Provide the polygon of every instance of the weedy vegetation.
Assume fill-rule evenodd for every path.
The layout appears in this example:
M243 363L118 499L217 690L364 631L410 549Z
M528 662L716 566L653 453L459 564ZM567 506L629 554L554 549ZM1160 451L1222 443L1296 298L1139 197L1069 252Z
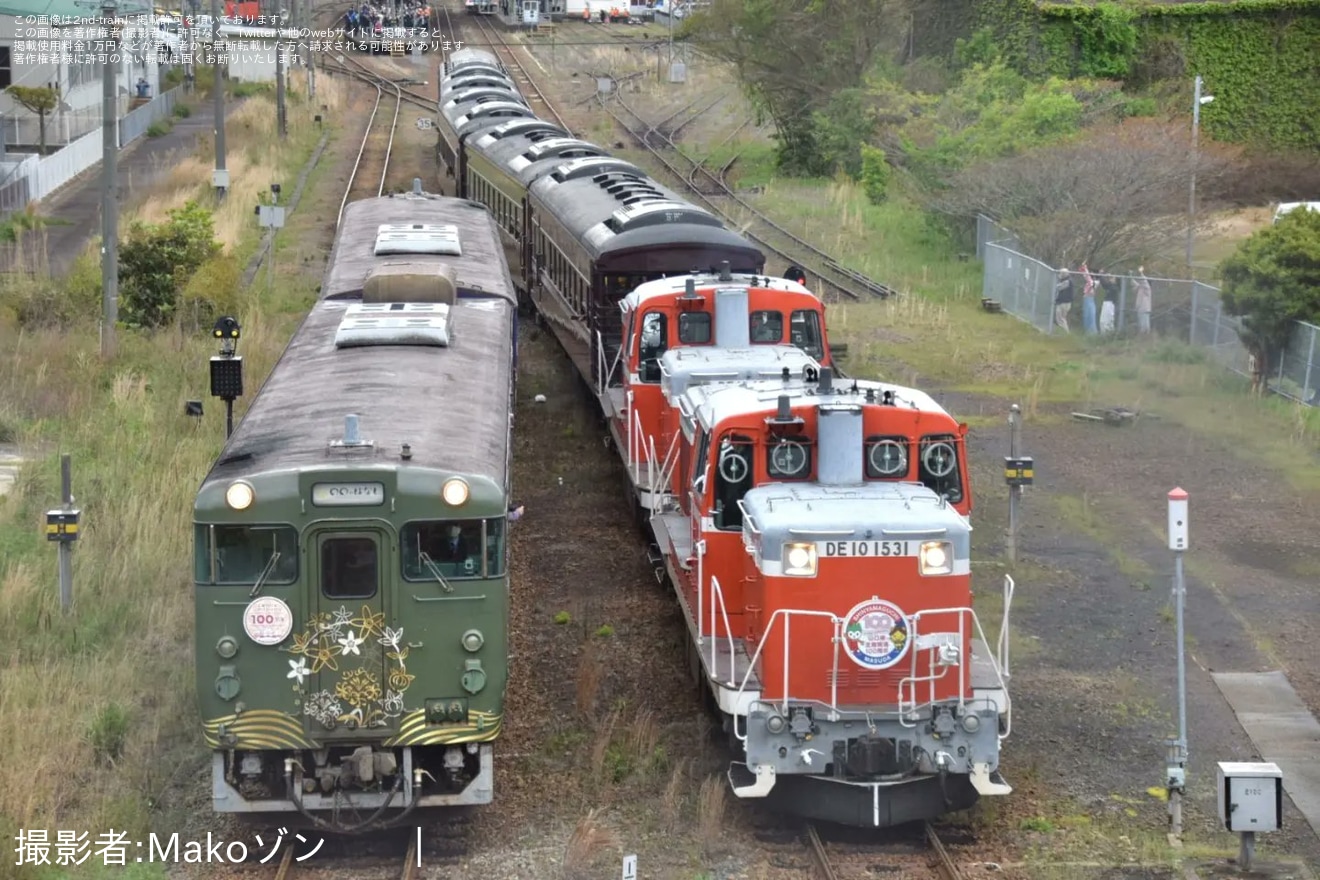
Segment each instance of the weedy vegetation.
M99 357L99 243L93 242L67 278L9 276L0 286L0 434L28 459L10 496L0 499L0 734L7 747L0 773L0 834L26 829L75 829L97 835L112 828L144 841L148 831L177 831L183 818L176 790L203 772L206 758L195 721L192 646L191 536L188 529L194 492L223 443L223 423L209 398L203 421L184 416L184 402L206 396L206 366L214 344L200 329L202 303L241 315L248 387L257 388L287 342L295 314L310 302L318 279L296 275L283 280L277 297L239 288L239 270L258 240L250 209L275 174L293 180L319 138L310 104L295 101L290 108L290 138L282 143L274 131L274 102L253 96L231 115L227 128L233 189L217 212L207 208L212 145L204 142L122 226L161 224L152 255L157 260L180 254L167 232L183 216L204 229L194 261L154 289L158 296L198 308L176 308L118 332L118 356L108 363ZM44 511L59 505L59 453L72 455L75 501L83 512L83 532L73 551L74 606L67 614L59 606L54 547L42 539ZM11 858L0 863L0 878L32 877ZM318 105L343 103L333 82L318 91Z

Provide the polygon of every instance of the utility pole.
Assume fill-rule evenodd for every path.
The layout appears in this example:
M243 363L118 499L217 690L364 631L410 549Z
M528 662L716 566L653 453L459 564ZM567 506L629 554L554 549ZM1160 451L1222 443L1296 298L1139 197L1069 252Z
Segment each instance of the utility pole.
M1196 205L1196 167L1199 161L1199 131L1200 107L1213 101L1215 96L1202 94L1203 81L1201 75L1196 75L1194 82L1193 116L1189 197L1188 222L1186 250L1186 261L1188 269L1192 268Z
M107 53L103 70L103 153L102 242L103 308L101 341L101 356L106 359L114 358L116 350L116 328L118 309L118 209L117 186L118 126L117 101L118 33L116 17L118 6L116 0L103 0L102 11L107 30L106 37Z
M216 191L217 204L222 202L229 187L229 176L226 164L224 85L222 73L220 47L220 32L221 10L220 0L211 0L212 36L212 59L214 67L213 99L214 109L215 169L213 173L213 186Z
M1173 589L1176 611L1178 717L1179 731L1177 739L1166 742L1168 761L1166 772L1171 837L1180 839L1182 832L1182 815L1181 800L1186 784L1186 765L1188 757L1188 747L1186 713L1186 690L1184 616L1185 586L1183 572L1183 553L1188 547L1188 493L1179 487L1168 493L1168 526L1169 548L1175 552L1175 567Z
M286 100L283 37L283 21L278 9L275 14L276 26L276 39L275 43L276 57L276 87L277 109L277 124L279 135L282 140L287 137Z

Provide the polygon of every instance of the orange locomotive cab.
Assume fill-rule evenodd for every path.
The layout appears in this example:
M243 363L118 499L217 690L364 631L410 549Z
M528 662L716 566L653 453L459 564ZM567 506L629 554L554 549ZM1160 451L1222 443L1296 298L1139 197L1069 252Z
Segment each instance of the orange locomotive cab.
M818 298L798 282L761 276L701 273L647 282L621 300L623 342L612 364L598 363L596 391L640 509L654 514L665 507L677 472L677 419L670 411L685 386L699 382L778 377L786 366L797 376L805 366L831 363L824 327L824 306ZM737 351L732 361L725 355Z
M969 807L981 796L1010 793L998 772L1000 738L1009 731L1009 706L1004 673L971 606L969 488L962 428L923 391L873 382L838 384L827 367L817 381L746 382L690 388L681 399L691 448L684 511L654 518L656 535L683 604L703 672L745 756L729 770L737 796L787 801L794 813L847 824L890 825Z

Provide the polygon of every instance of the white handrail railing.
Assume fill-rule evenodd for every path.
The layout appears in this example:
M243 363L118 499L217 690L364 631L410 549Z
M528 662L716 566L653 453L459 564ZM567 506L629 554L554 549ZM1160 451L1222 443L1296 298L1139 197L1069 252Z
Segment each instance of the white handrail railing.
M729 677L723 681L730 687L734 685L734 677L736 672L734 646L731 627L722 591L717 577L712 575L710 597L711 620L714 621L717 599L721 619L724 623L729 654ZM710 666L712 673L718 677L718 670L716 660L716 639L713 635L710 641Z
M663 499L670 497L669 484L679 459L679 453L678 433L673 438L658 473L654 468L650 469L652 477L650 488L651 496L651 509L653 515L659 514L664 507ZM652 451L654 461L654 445Z
M782 706L781 711L786 714L791 697L788 692L788 674L791 664L790 620L793 616L826 618L831 621L833 632L834 655L832 660L830 708L833 713L838 710L839 646L842 641L842 618L830 612L805 609L790 609L780 608L773 612L755 652L750 659L748 669L738 687L735 700L743 694L778 620L783 619L784 627L783 695L777 702ZM746 741L746 733L738 734L735 725L735 733L741 741Z
M920 649L913 648L910 654L909 674L899 682L899 722L907 727L915 727L917 722L916 713L922 708L935 702L935 684L947 675L950 664L939 664L937 656L931 658L931 668L940 667L940 672L917 676L917 663L921 652L938 652L941 646L937 644ZM967 639L966 621L969 617L979 640L988 647L989 643L977 614L970 607L951 607L935 609L925 609L915 613L909 618L910 626L909 638L915 644L920 635L921 618L944 614L958 614L958 645L960 652ZM1008 737L1011 727L1011 699L997 657L987 658L993 667L997 682L1004 695L1005 731L999 735L1001 740ZM961 710L967 704L964 695L970 683L972 663L970 658L959 658L959 689L958 704ZM929 700L918 703L917 686L923 683L929 683ZM905 699L905 694L910 691L911 700Z

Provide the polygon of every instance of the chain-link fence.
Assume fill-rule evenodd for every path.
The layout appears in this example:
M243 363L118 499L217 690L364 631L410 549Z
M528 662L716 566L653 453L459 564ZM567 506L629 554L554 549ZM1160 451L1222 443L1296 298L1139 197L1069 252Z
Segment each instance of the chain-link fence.
M997 301L1002 309L1047 334L1089 332L1130 335L1148 333L1207 349L1213 359L1243 376L1251 375L1251 361L1239 337L1240 319L1225 313L1218 288L1197 281L1112 272L1107 266L1089 269L1097 282L1094 298L1094 327L1088 328L1080 275L1074 276L1073 301L1067 309L1055 307L1055 295L1061 271L1021 252L1020 239L990 218L977 216L977 253L984 265L983 299ZM1298 321L1293 337L1267 379L1271 391L1312 406L1320 403L1320 327ZM1149 312L1139 312L1139 286L1142 281L1149 285Z

